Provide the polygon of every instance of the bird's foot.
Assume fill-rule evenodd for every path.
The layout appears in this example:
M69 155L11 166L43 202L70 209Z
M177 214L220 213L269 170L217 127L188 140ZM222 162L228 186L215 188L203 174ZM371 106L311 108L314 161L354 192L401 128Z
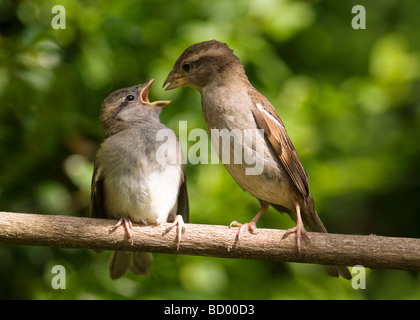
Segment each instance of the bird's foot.
M230 223L229 228L233 227L231 226L235 226L239 227L238 233L237 233L236 237L239 242L241 235L244 229L248 228L249 232L253 234L255 234L257 229L256 223L253 221L252 221L248 223L242 224L236 221L234 221Z
M230 229L232 226L236 226L240 227L236 236L236 241L239 242L242 233L244 229L248 228L249 232L253 234L256 234L257 228L256 224L262 215L267 209L269 205L268 203L262 202L261 203L261 208L259 211L249 223L242 224L236 221L231 222L229 226Z
M299 255L301 255L301 240L303 236L307 241L309 241L309 237L306 234L303 224L301 220L298 220L296 226L296 227L289 229L286 231L282 238L283 239L287 238L290 234L295 233L296 235L296 243Z
M177 250L179 250L181 239L186 230L185 223L184 223L182 215L176 215L175 219L174 220L170 226L166 228L163 234L166 234L176 226L177 228Z
M110 233L115 231L119 226L123 225L127 233L128 238L130 241L131 245L133 245L132 228L132 223L130 219L126 218L121 218L115 225L109 228L109 231Z

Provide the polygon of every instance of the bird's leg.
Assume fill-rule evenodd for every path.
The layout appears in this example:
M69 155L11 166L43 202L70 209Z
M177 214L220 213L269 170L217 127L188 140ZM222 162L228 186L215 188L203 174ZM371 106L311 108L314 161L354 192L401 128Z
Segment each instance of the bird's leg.
M132 230L132 223L130 219L128 218L121 218L114 226L110 227L109 232L114 232L119 226L123 225L127 233L127 235L130 241L131 245L133 245Z
M303 223L300 212L300 206L298 202L299 201L295 201L297 219L296 222L296 227L290 229L286 231L282 238L283 239L287 238L291 233L296 233L296 242L299 255L301 254L301 240L302 236L309 240L309 239L305 232Z
M184 223L182 215L176 215L175 219L174 220L170 226L165 229L164 234L168 233L168 232L176 226L177 226L177 250L179 250L179 248L182 236L185 232L186 230L185 223Z
M235 221L231 222L229 226L231 228L232 226L236 226L240 227L236 237L237 237L238 242L240 240L241 234L245 228L249 228L248 229L251 233L255 234L257 229L256 224L262 215L268 208L269 205L265 203L261 203L261 208L259 211L249 223L242 224Z

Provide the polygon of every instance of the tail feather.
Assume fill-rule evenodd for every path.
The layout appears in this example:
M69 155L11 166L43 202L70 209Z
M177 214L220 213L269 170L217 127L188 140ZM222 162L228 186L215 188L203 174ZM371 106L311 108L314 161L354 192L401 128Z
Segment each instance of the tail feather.
M349 280L353 279L352 278L352 276L349 270L346 266L325 266L326 269L329 275L334 277L338 277L341 275L344 279Z
M147 252L134 252L133 254L133 258L132 263L130 269L134 274L146 274L150 266L153 261L153 256L151 253Z
M134 274L145 274L150 266L153 260L152 254L143 252L119 251L113 251L110 258L108 265L109 270L111 279L117 279L121 277L130 269Z
M305 212L302 216L303 222L304 220L304 225L308 231L328 233L327 229L326 229L314 208L313 201L311 196L309 200L313 204L308 205L309 212ZM345 279L349 280L353 278L349 270L346 266L325 266L329 275L335 277L339 277L340 275Z
M314 208L314 204L313 200L311 196L309 196L305 204L301 209L301 215L303 222L304 226L307 231L316 232L328 233L327 229L326 229ZM329 275L334 277L338 277L341 275L344 279L351 280L352 276L349 270L346 266L325 266ZM272 206L280 212L287 212L296 222L296 214L289 211L283 207L273 204Z

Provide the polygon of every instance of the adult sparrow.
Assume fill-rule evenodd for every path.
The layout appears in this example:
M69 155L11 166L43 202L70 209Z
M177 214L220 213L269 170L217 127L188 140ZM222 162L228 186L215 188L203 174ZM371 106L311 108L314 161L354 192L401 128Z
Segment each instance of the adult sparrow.
M178 246L185 228L183 221L188 221L189 215L188 198L183 163L178 140L174 132L159 122L159 117L162 107L166 106L171 101L161 101L149 102L148 94L154 79L146 83L118 90L110 94L103 102L100 116L105 138L96 156L91 189L91 217L96 218L121 219L111 230L121 225L125 227L128 238L133 244L132 233L132 222L146 224L157 225L167 222L173 222L167 231L177 226L178 230L177 236ZM151 253L124 251L113 251L109 263L110 278L116 279L124 275L129 268L134 274L145 274L153 259ZM165 159L159 154L159 149L164 142L156 137L163 130L169 138L176 142L171 146L166 148Z
M327 232L315 210L313 200L309 192L308 176L288 135L281 119L270 102L250 84L240 60L226 44L213 40L195 44L186 49L176 61L173 69L164 82L164 87L170 83L166 90L170 90L183 86L189 86L198 90L201 95L202 111L209 130L212 131L211 140L221 159L233 159L232 153L239 148L244 156L251 155L255 157L256 164L262 164L259 174L248 174L249 165L241 161L224 161L225 167L240 187L258 199L262 208L249 223L241 224L235 221L230 224L240 227L237 236L238 240L246 227L252 233L256 233L256 223L270 205L281 212L287 212L296 223L296 227L288 230L283 238L295 232L298 252L301 253L301 238L306 237L304 225L308 231ZM234 141L226 151L219 142L219 137L214 138L213 129L230 131ZM348 280L352 276L346 267L327 266L328 273L333 276L341 275ZM254 130L254 135L245 134L247 130ZM227 157L222 152L231 152Z

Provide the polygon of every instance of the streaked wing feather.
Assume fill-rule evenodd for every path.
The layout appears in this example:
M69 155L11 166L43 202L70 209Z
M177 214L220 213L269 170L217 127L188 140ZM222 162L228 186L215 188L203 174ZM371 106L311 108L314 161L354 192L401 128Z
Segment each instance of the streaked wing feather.
M267 138L271 145L278 155L281 162L299 191L305 199L309 196L308 176L288 135L282 121L274 108L266 98L256 90L251 90L249 95L254 105L252 112L259 128L263 129Z
M106 213L104 207L104 177L102 174L98 164L95 162L94 170L92 178L91 189L91 207L90 216L93 218L99 218L103 219L107 218Z

